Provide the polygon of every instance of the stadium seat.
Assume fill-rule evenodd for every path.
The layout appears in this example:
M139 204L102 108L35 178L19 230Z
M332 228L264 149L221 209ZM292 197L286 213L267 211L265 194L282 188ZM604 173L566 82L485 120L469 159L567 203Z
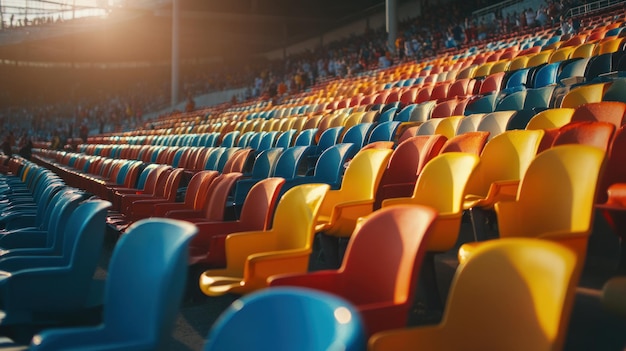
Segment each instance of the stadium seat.
M201 275L199 283L202 292L209 296L217 296L229 293L245 294L263 288L267 286L267 278L273 275L288 273L303 273L307 271L312 246L315 220L320 206L329 188L327 184L308 184L295 187L288 191L281 199L277 206L271 229L264 231L250 231L242 233L230 234L226 237L226 268L218 270L207 270Z
M343 263L337 270L326 270L303 274L281 275L270 277L269 284L271 288L282 286L294 286L324 291L344 298L353 303L364 321L366 332L369 335L385 330L407 327L409 312L412 307L417 288L415 283L422 263L437 215L436 211L426 206L412 206L404 205L389 207L373 213L363 219L355 230L348 245Z
M109 266L105 289L103 318L101 323L95 326L71 327L44 330L33 338L29 349L39 351L68 349L149 349L153 350L166 348L178 314L184 291L187 263L187 245L197 230L192 225L177 221L162 219L146 219L133 224L120 239L113 252Z
M436 350L480 349L524 350L533 349L562 349L565 340L569 318L572 312L575 291L579 278L575 267L581 264L578 257L566 248L558 244L525 238L518 238L490 242L480 247L472 257L458 267L451 285L445 312L441 322L435 325L404 328L376 334L369 339L369 350L375 351L392 350L411 350L419 347ZM525 330L525 334L519 334L519 330ZM545 294L546 288L553 293ZM541 256L546 260L535 260Z
M306 351L320 351L331 350L337 345L341 345L341 349L347 351L360 351L365 349L366 341L363 323L355 307L350 303L335 295L311 289L293 288L285 288L268 289L245 296L235 301L220 316L209 332L203 351L234 350L252 350L261 347L279 351L299 350ZM244 329L246 336L242 337Z

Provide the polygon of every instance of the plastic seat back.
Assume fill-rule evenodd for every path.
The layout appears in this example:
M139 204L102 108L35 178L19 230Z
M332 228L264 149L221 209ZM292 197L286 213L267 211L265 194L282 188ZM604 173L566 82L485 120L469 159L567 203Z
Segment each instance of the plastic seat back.
M415 136L408 139L399 144L393 152L385 169L377 189L373 209L379 209L384 199L395 197L409 197L412 193L419 175L423 167L440 152L447 139L440 135L432 135L430 136Z
M306 129L300 132L297 136L294 143L294 146L306 146L315 145L315 136L317 132L317 128L309 128L311 129Z
M489 140L500 134L504 132L509 121L515 112L516 111L499 111L485 115L480 121L477 127L477 131L485 131L489 132Z
M527 169L537 152L541 140L544 133L542 130L511 130L503 133L495 137L487 142L480 156L480 162L468 180L465 191L467 195L485 198L488 193L492 183L499 181L503 181L518 180L522 179Z
M591 233L595 195L605 158L605 152L595 147L577 144L570 144L553 147L537 155L528 168L519 186L516 201L496 203L495 207L498 217L499 232L501 237L540 237L544 239L560 241L574 250L582 262L585 258L588 235Z
M161 349L166 347L178 313L185 285L187 265L187 245L197 230L193 225L179 221L164 219L146 219L133 224L119 240L114 250L109 267L105 291L105 300L102 325L93 327L69 328L44 331L37 336L34 349L39 350L68 349L131 348Z
M229 148L235 146L237 140L241 132L234 130L236 131L231 131L225 134L220 144L221 147Z
M314 147L310 146L295 146L286 149L282 152L277 161L272 175L276 177L281 177L287 179L295 178L299 174L306 173L308 156L314 151Z
M331 146L338 143L343 131L344 127L336 127L330 128L325 130L321 135L317 144L315 153L319 155L325 150Z
M238 172L231 172L233 173L222 174L217 177L211 184L208 190L208 198L205 203L204 216L208 221L221 221L225 220L226 206L226 201L233 190L237 181L242 177L242 174Z
M448 152L436 156L425 165L418 178L411 197L407 198L388 199L382 202L382 208L399 204L417 204L431 207L439 213L432 237L428 245L430 251L443 252L452 248L457 241L460 228L464 197L466 184L470 176L479 162L479 157L468 153Z
M488 139L489 132L475 132L468 132L460 134L448 139L445 144L441 147L440 153L451 152L461 152L470 153L479 156L481 153Z
M572 309L579 276L576 271L577 257L567 248L546 241L519 239L493 240L481 245L466 263L458 267L451 285L442 322L437 325L388 332L373 336L369 342L370 350L376 351L401 349L417 345L429 349L521 350L562 349L567 331L567 326ZM483 323L474 323L479 315ZM520 337L518 330L525 330L524 336ZM474 288L481 285L479 294ZM545 294L547 288L551 293Z
M571 122L571 119L574 112L574 108L555 108L542 111L536 114L527 124L526 129L532 130L543 129L548 129L559 128Z
M518 110L524 109L523 108L527 93L524 89L523 91L519 91L509 94L499 101L497 103L495 111Z
M261 346L278 351L298 350L309 351L320 351L331 350L338 344L344 351L359 351L365 349L366 338L360 315L350 303L334 295L309 289L293 288L275 288L252 294L239 299L223 312L209 333L204 351L231 350L251 350ZM241 330L248 330L246 338L241 337Z
M368 333L406 325L409 313L415 294L419 271L427 249L426 243L430 236L437 214L431 207L412 205L398 205L377 211L364 218L354 231L347 248L343 262L337 273L344 275L347 284L335 292L357 305L366 307L363 313ZM392 304L398 309L390 320L377 317L375 312L368 314L367 305Z
M565 107L574 108L587 103L598 102L602 101L603 95L606 88L606 83L599 83L597 84L590 84L577 87L569 91L563 98L561 103L561 107Z
M408 122L411 118L413 111L416 108L417 104L413 103L407 105L403 108L395 115L394 119L395 121L404 122Z
M211 151L206 160L205 164L203 168L205 170L216 170L218 169L218 165L221 157L228 148L220 146L220 147L215 148Z
M278 137L275 144L275 147L278 147L287 148L291 146L297 131L295 129L291 129L288 131L282 132Z
M359 148L363 147L370 133L373 128L373 123L361 123L352 127L347 130L342 138L342 143L351 143L355 145Z
M480 122L485 115L486 114L473 114L463 118L458 125L456 132L456 135L464 134L464 133L477 131L478 126Z
M613 81L611 85L604 91L603 97L603 101L617 101L626 103L626 79L618 79ZM626 67L623 69L619 69L622 71L626 71ZM626 59L621 60L626 64Z
M554 140L552 146L568 144L582 144L596 147L602 150L607 151L615 130L615 126L613 124L606 122L589 121L585 122L576 122L568 124L560 128L558 134Z
M370 133L368 140L368 144L376 141L394 141L396 136L396 131L401 122L393 121L385 122L377 124L372 130L371 135Z
M602 102L591 103L580 105L576 108L570 122L593 121L600 121L612 123L617 129L626 123L626 103L613 101L600 101Z
M432 111L436 105L436 101L426 101L419 104L413 109L410 115L409 122L423 122L431 118Z
M534 89L528 89L526 94L526 98L524 102L524 109L539 108L549 108L553 106L551 106L552 96L556 86L551 85L543 87Z
M550 63L541 67L536 73L533 80L533 88L541 88L546 86L551 85L556 83L557 74L561 65L561 62L556 62L554 63Z

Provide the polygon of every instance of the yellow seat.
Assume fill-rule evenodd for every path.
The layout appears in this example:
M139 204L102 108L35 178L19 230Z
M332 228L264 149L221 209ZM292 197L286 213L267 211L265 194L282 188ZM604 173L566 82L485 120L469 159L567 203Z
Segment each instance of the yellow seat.
M552 108L540 112L531 118L529 122L526 127L527 130L552 129L555 128L559 128L571 122L572 116L575 110L574 108Z
M531 56L527 62L526 67L533 67L538 66L542 64L548 63L548 60L551 55L553 51L552 49L548 49L550 50L542 51Z
M477 67L473 73L473 77L481 77L488 76L492 67L495 63L496 62L487 62Z
M392 330L375 334L369 340L369 351L438 350L505 350L509 351L544 350L562 350L579 277L576 271L577 257L570 249L554 243L528 238L514 238L488 242L478 248L472 258L458 267L450 288L447 305L441 323L437 325Z
M503 201L495 204L500 238L521 237L531 237L557 241L573 249L579 257L581 263L585 260L588 237L592 228L595 193L605 159L605 152L595 147L577 144L569 144L553 147L537 155L528 168L520 184L515 201ZM484 242L476 242L462 245L458 253L459 262L466 262Z
M441 122L436 126L434 134L439 134L444 136L448 139L450 139L456 135L456 131L460 123L464 116L452 116L448 117L442 118Z
M469 212L475 239L479 241L485 239L487 216L493 215L493 207L496 202L515 199L519 183L530 163L535 156L544 134L544 130L510 130L496 136L485 145L480 157L480 163L470 177L466 187L463 208Z
M345 172L340 189L329 191L321 205L315 230L335 237L349 237L355 228L357 219L371 213L373 209L374 200L378 185L392 153L390 149L373 149L360 150L351 161Z
M510 63L511 65L511 60L507 59L503 59L496 62L494 64L491 68L489 74L491 74L509 71Z
M619 50L622 45L622 38L614 38L600 43L596 45L594 52L595 55L600 55L608 53L613 53Z
M535 156L543 134L543 130L511 130L500 134L487 142L480 156L480 163L470 177L466 186L463 208L481 207L489 209L498 201L515 199L519 182L523 177L526 170Z
M566 60L569 59L575 50L575 47L571 46L567 46L569 47L563 47L558 49L553 52L552 53L548 59L548 63L553 63Z
M479 157L470 153L450 152L434 157L425 165L418 179L411 197L407 198L397 198L383 200L382 208L394 205L403 204L416 204L429 206L435 209L438 213L428 245L428 251L441 252L450 250L456 243L461 223L463 198L467 181L479 162Z
M571 55L571 58L588 58L593 56L596 45L595 43L585 43L577 47Z
M522 69L528 67L528 63L529 59L532 55L526 55L522 56L519 56L514 58L509 66L509 71L514 71L520 69Z
M597 84L592 84L580 86L568 92L563 98L561 105L561 107L574 108L580 105L587 103L594 102L601 102L607 83L599 83Z
M253 231L237 233L228 235L225 242L226 256L226 269L206 270L201 276L199 283L201 289L207 296L219 296L230 292L240 294L248 293L267 286L267 278L272 275L286 273L303 273L307 272L314 232L314 225L320 205L329 188L328 184L307 184L294 187L284 194L277 206L273 221L272 228L266 231Z

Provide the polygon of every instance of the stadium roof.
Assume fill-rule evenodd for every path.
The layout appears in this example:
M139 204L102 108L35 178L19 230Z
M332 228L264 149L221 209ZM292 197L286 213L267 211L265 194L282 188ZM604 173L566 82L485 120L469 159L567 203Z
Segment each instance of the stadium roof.
M156 63L170 61L171 51L172 0L148 1L134 0L29 0L29 7L20 8L18 0L0 0L4 22L8 24L10 13L14 14L15 22L29 11L31 18L39 10L43 17L63 14L66 21L33 25L16 28L6 28L0 32L0 60L7 62L55 63L59 64L138 62ZM381 0L180 0L180 51L182 60L240 57L271 51L316 35L350 20L383 10L385 1ZM71 20L70 16L88 10L98 16ZM55 12L50 9L41 10L45 4L58 6L63 11Z

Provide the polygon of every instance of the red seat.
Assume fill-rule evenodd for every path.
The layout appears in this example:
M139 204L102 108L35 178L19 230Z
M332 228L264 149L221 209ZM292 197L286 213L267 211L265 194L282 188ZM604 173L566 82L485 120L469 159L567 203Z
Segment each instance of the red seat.
M572 122L591 121L602 121L611 123L615 125L615 128L619 128L626 123L626 103L613 101L601 101L603 102L589 103L576 107L571 120Z
M226 202L234 187L236 182L243 176L238 172L233 172L219 175L208 187L205 203L201 210L172 210L165 213L165 217L184 220L189 222L224 221L226 212Z
M392 154L377 189L373 209L375 210L380 208L383 200L396 197L411 197L418 177L424 165L439 153L447 138L441 135L430 135L428 136L415 136L408 139L399 144Z
M416 205L400 205L379 210L366 217L353 233L342 264L338 270L326 270L297 275L277 275L269 278L269 286L296 286L312 288L329 292L341 296L354 304L360 312L369 335L385 330L406 327L409 311L413 304L419 272L427 247L422 243L428 240L433 222L437 216L435 211L428 207Z
M559 133L554 140L552 146L567 144L582 144L596 147L601 149L607 151L615 130L615 126L613 124L606 122L572 122L574 123L569 123L559 129Z
M441 148L440 153L451 152L463 152L470 153L475 155L480 156L489 136L489 132L479 131L481 132L468 132L455 136L447 141Z
M238 220L234 221L199 221L194 223L198 229L198 233L190 244L190 252L189 263L208 265L212 267L226 267L225 248L225 239L228 234L238 232L267 230L271 226L271 221L281 188L285 181L283 178L272 177L262 180L254 185L249 192L244 202L241 214Z
M167 212L175 210L201 210L203 207L207 197L207 191L210 185L219 174L217 171L200 171L193 176L189 182L185 194L184 202L164 203L160 203L155 205L153 212L153 217L164 217Z

